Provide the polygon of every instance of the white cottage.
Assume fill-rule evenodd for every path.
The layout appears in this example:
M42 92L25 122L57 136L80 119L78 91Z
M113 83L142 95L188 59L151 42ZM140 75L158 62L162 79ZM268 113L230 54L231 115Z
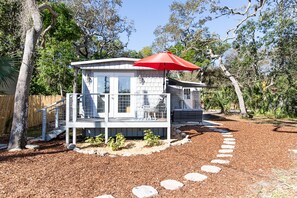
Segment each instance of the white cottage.
M142 136L145 129L152 129L155 134L165 137L170 141L170 136L171 112L183 110L185 105L177 108L175 102L171 103L170 93L165 93L164 87L164 71L160 71L145 67L137 67L132 64L140 59L126 58L114 58L109 59L76 62L70 63L74 68L82 70L82 94L77 93L67 94L66 103L66 143L69 144L69 129L73 128L73 143L76 144L76 128L82 128L86 136L93 136L101 133L105 134L105 140L119 132L123 133L124 135L133 137ZM191 105L191 109L200 109L198 96L196 103ZM176 93L173 98L176 100ZM167 90L172 90L172 86ZM184 101L187 105L189 101ZM177 86L182 87L182 85Z

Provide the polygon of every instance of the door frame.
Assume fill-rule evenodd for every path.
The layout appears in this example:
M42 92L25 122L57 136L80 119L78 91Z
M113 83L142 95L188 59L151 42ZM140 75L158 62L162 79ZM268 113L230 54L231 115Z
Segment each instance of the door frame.
M118 117L133 117L135 113L135 99L134 94L136 90L136 83L135 72L131 72L117 71L115 72L106 71L102 72L94 72L94 85L93 89L94 93L97 93L98 82L98 78L96 77L104 76L108 76L110 81L109 98L109 117L117 118ZM130 97L130 112L128 113L119 113L118 110L118 83L119 77L130 77L130 92L131 96ZM105 116L105 113L97 113L97 97L95 97L95 108L94 106L95 111L94 112L96 116L103 117Z

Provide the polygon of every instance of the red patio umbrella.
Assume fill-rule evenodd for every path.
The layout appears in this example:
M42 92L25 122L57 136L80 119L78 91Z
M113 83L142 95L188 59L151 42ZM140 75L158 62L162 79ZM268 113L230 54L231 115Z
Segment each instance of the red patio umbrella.
M174 55L170 52L162 52L142 59L134 63L134 66L146 67L153 68L157 70L164 70L164 74L165 72L165 70L183 70L192 71L200 69L201 68L179 57ZM164 87L164 82L163 85Z
M186 70L191 71L200 69L201 68L179 57L174 55L170 52L162 52L142 59L134 63L134 66L148 67L153 68L157 70Z

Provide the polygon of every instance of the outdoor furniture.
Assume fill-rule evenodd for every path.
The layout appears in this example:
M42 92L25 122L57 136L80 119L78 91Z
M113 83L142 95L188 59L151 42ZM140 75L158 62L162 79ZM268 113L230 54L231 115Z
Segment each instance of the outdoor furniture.
M157 119L156 115L156 111L155 107L151 107L150 105L143 105L144 115L144 119L149 120L153 120L151 119L155 120Z
M203 120L203 111L199 109L174 109L173 112L173 121L176 122L186 122L190 121L195 122L200 122L200 124Z

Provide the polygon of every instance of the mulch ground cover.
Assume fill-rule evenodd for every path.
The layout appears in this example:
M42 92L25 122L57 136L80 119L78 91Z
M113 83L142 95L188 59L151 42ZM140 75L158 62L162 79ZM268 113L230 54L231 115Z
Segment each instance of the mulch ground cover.
M180 128L191 135L192 142L184 145L175 146L160 152L149 155L145 155L125 157L103 157L95 155L87 155L65 150L64 141L60 140L40 144L40 149L35 151L29 150L14 152L0 151L0 197L93 197L105 194L111 194L115 197L133 197L132 188L139 185L151 185L157 189L160 197L242 197L255 196L250 194L249 188L256 182L268 179L273 169L289 169L295 167L289 149L297 149L297 128L289 126L282 127L271 124L259 124L247 121L224 119L220 118L216 121L224 125L219 127L232 131L236 141L236 146L229 165L217 165L223 169L219 174L211 174L203 173L200 169L202 165L208 165L212 159L215 159L223 142L222 135L205 127L193 126ZM162 188L159 183L166 179L174 179L186 184L181 189L174 191L169 191ZM209 178L202 182L190 182L185 180L184 175L191 172L197 172L206 174Z

